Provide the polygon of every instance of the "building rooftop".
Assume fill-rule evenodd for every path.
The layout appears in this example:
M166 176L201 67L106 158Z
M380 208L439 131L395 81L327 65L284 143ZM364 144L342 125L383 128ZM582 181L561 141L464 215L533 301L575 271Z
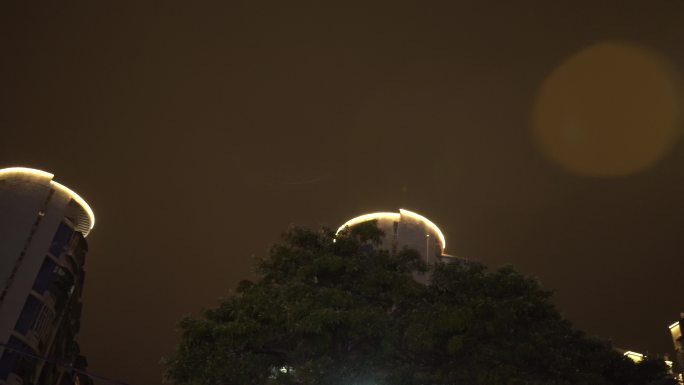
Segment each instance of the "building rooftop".
M95 217L93 211L86 201L82 197L72 190L65 186L53 180L54 176L53 174L41 170L23 167L13 167L0 169L0 180L10 177L36 178L49 180L49 183L52 188L65 194L71 198L80 208L83 212L76 224L76 230L80 231L85 237L92 230L95 224Z
M404 216L405 217L413 221L422 223L433 231L437 235L441 249L443 254L446 246L445 238L442 232L433 222L421 215L411 211L403 209L399 209L399 213L387 212L380 212L365 214L356 217L349 220L339 227L336 234L343 230L344 228L353 226L357 224L373 220L387 220L395 222L400 222Z

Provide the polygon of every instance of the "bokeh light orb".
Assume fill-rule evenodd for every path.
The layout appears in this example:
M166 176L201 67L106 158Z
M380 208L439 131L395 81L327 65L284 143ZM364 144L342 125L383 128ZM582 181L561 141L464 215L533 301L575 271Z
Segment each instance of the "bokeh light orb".
M579 52L560 65L545 79L538 92L532 115L532 124L535 137L543 152L550 158L571 172L584 176L605 177L625 176L645 170L652 166L668 152L676 141L682 128L682 106L681 79L667 59L652 50L634 44L607 42L593 45Z

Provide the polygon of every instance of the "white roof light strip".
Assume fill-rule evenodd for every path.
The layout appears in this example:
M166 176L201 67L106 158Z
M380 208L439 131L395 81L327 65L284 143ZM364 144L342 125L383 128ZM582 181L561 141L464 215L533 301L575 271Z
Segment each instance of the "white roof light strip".
M366 214L353 218L349 220L339 227L335 234L337 234L345 228L350 227L363 222L380 219L386 219L396 221L400 220L400 213L381 212L374 213Z
M95 224L95 218L94 214L92 210L85 200L72 190L65 186L57 182L53 181L51 183L55 188L64 192L68 195L81 206L84 208L90 219L90 229L91 231Z
M423 222L435 232L439 238L441 245L443 252L446 247L446 243L445 238L443 234L439 228L432 222L428 219L421 215L404 209L400 209L401 215L405 215L413 218L419 221Z
M32 174L36 176L46 177L51 179L55 176L52 174L41 170L23 167L12 167L8 168L0 169L0 177L2 174L19 173Z

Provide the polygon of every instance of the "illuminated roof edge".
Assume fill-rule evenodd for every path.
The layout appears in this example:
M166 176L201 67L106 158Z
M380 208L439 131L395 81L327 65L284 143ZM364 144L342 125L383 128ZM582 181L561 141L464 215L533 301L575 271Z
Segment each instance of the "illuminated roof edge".
M54 174L37 169L22 167L11 167L9 168L0 169L0 177L4 174L17 173L29 174L50 179L50 185L56 189L65 193L84 209L89 218L89 229L83 236L87 236L89 231L92 230L95 224L95 218L93 210L83 198L75 192L67 187L53 180Z
M403 209L399 209L399 213L385 212L379 212L360 215L349 220L339 227L335 234L337 234L345 228L353 226L360 223L373 220L384 219L395 221L401 220L401 216L404 215L418 221L423 223L436 233L441 244L442 252L445 250L446 244L445 237L441 231L433 222L421 215L411 211Z

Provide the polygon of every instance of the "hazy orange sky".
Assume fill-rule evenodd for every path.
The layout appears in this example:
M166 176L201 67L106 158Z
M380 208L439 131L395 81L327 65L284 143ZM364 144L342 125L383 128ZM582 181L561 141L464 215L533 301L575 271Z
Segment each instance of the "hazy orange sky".
M4 1L0 6L0 167L25 166L48 170L92 205L98 222L90 237L80 342L94 372L141 385L161 383L160 357L174 352L176 322L183 316L212 306L241 280L251 276L251 263L291 224L335 227L359 213L407 208L428 217L444 231L450 253L495 266L510 263L554 290L557 307L577 326L632 350L657 353L672 351L667 327L683 309L682 264L684 253L684 145L680 139L681 89L676 80L684 70L684 1L369 2L93 2L45 3Z

